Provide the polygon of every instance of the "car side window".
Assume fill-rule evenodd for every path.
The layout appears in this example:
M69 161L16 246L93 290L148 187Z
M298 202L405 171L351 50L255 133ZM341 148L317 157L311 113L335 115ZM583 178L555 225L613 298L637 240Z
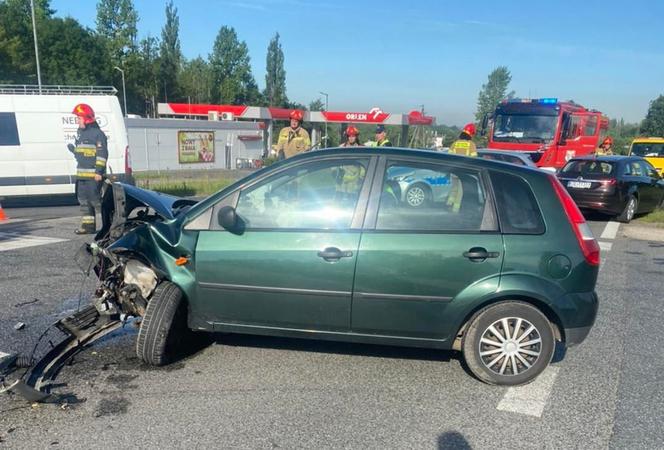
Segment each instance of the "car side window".
M491 172L490 176L494 189L502 233L510 234L541 234L545 232L545 227L541 212L532 190L526 181L521 177L501 172Z
M635 176L640 177L645 175L643 169L641 165L638 161L632 161L627 164L626 169L626 175Z
M0 146L16 146L20 145L16 120L15 113L4 112L0 112Z
M657 172L651 164L646 161L642 161L638 162L640 163L644 176L649 177L659 178Z
M367 173L368 159L350 159L346 160L323 161L297 166L284 172L275 175L244 190L240 194L236 209L237 213L245 223L246 229L343 229L350 228L358 199Z
M480 231L495 226L495 219L490 212L485 215L485 209L492 209L488 204L480 172L451 166L422 164L405 162L390 162L387 167L383 183L376 224L377 230L442 231Z

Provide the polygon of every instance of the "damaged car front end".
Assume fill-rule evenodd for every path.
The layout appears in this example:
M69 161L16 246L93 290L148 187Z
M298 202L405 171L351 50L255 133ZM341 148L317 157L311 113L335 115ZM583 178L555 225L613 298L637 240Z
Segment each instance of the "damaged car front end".
M163 286L192 285L193 276L188 265L195 246L196 234L183 234L180 222L185 212L198 202L140 189L120 182L106 185L102 201L102 228L95 237L95 241L84 245L77 259L84 273L89 275L93 270L99 281L90 304L50 326L66 336L59 344L53 345L38 361L33 354L17 360L4 370L6 374L18 372L20 360L27 369L3 390L19 394L28 400L42 402L57 401L57 397L51 394L50 385L61 368L78 352L95 341L121 327L131 318L145 317L149 302L156 295L163 295ZM171 295L176 303L173 315L185 305L179 300L182 295L178 287L179 297ZM147 353L143 359L152 364L166 363L164 359L154 360ZM139 343L147 339L139 333ZM39 340L46 336L47 329Z

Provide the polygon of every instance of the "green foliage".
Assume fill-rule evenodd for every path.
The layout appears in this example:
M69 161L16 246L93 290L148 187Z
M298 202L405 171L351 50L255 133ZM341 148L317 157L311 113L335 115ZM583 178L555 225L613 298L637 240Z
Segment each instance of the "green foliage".
M507 67L501 66L495 69L490 73L486 84L483 84L478 96L477 109L475 116L476 122L481 122L484 116L492 113L500 101L507 97L513 96L513 92L507 93L508 86L511 81L511 74Z
M641 125L641 133L648 136L664 136L664 95L660 95L659 97L651 102L646 117Z
M213 80L213 76L209 63L199 56L193 60L184 62L182 73L180 73L178 82L179 88L186 101L191 101L191 103L211 103L213 100L213 93L214 89Z
M128 56L136 50L136 43L138 15L133 5L132 0L99 0L97 7L97 16L96 21L97 29L97 33L104 38L111 61L112 65L122 67L125 60Z
M310 102L308 109L311 111L325 111L325 105L322 99L318 98Z
M215 40L212 53L209 58L215 87L213 101L224 104L248 104L260 99L260 95L255 81L251 72L250 59L246 42L240 42L235 31L232 27L222 26Z
M285 81L286 73L284 67L284 54L281 46L279 33L276 33L269 43L267 52L266 63L266 77L265 75L266 87L264 93L265 100L268 106L282 107L286 105L288 101L286 93L286 88Z
M159 60L159 77L161 81L164 101L173 100L177 95L177 87L178 76L181 69L182 57L179 35L179 18L178 13L171 0L167 5L165 11L166 21L162 31Z

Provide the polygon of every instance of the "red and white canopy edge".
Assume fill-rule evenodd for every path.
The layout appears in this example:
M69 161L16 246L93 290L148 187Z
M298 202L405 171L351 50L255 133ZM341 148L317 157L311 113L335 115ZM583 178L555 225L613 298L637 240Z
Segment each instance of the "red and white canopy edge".
M216 112L220 116L224 113L231 113L235 119L264 120L288 120L292 109L236 105L191 104L187 103L158 103L158 114L164 116L207 116L212 112ZM421 125L430 126L435 125L435 118L431 116L425 116L419 111L412 111L407 114L398 114L386 113L376 107L367 112L319 111L304 111L304 122L325 123L355 123L397 125Z

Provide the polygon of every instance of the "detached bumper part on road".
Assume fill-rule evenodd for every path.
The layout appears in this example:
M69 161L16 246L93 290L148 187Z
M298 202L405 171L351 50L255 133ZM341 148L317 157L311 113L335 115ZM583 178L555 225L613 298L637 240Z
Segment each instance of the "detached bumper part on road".
M588 292L586 293L580 293L568 294L565 298L575 306L576 311L574 315L574 320L567 323L575 326L565 327L563 331L564 333L565 346L569 347L577 345L583 342L588 335L596 319L599 304L596 292Z

